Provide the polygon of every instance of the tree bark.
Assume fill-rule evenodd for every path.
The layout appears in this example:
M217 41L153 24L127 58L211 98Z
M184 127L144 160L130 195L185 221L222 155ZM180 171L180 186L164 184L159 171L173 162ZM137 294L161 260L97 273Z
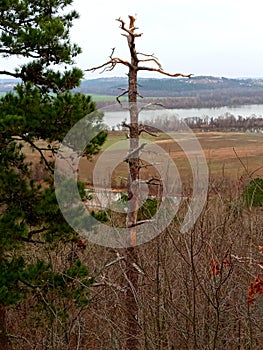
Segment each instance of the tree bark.
M135 152L134 156L128 160L129 168L128 195L128 211L126 221L126 225L129 229L128 246L126 250L126 273L128 281L128 285L126 297L127 327L126 332L127 336L126 341L126 349L131 350L131 349L135 350L139 349L139 342L140 332L138 320L138 307L136 295L138 288L138 272L133 265L137 263L137 258L136 239L137 241L136 226L139 206L138 202L139 192L139 152ZM134 37L130 33L128 39L131 56L131 64L129 67L128 96L130 116L130 153L139 147L139 130L138 119L137 96L137 73L138 61L135 48Z

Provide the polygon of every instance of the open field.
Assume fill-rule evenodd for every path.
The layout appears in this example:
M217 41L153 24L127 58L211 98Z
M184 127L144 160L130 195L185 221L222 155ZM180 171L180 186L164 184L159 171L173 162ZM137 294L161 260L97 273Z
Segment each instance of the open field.
M92 100L95 102L101 102L110 101L115 102L116 100L116 96L106 95L95 94L91 94ZM120 100L122 101L126 101L127 99L127 97L121 97Z
M253 177L263 177L263 135L259 133L208 132L200 132L181 136L181 145L189 143L196 138L199 142L206 158L210 179L229 180L238 185L241 176L245 179L249 179L249 176ZM108 178L112 188L120 188L125 189L127 185L128 169L128 164L124 161L129 145L129 141L126 137L126 133L119 131L111 131L106 142L103 146L101 152L90 160L82 158L79 165L79 179L88 186L92 186L94 168L100 166L100 174L102 171L102 179ZM181 179L184 184L190 184L192 180L192 171L185 153L175 141L178 135L171 133L172 138L167 134L162 133L156 138L149 135L144 135L142 142L153 142L164 150L166 156L174 161L179 173ZM158 177L158 172L152 167L148 166L141 169L141 178L147 180L153 177ZM38 152L32 152L29 146L25 146L25 150L28 155L28 159L33 162L35 167L39 157ZM115 168L113 172L110 170L113 163L118 164ZM39 147L46 145L42 142L38 142ZM105 188L105 183L101 182L101 187ZM44 153L50 161L48 152ZM154 162L154 153L152 156L152 162ZM144 151L141 156L143 160Z
M184 142L190 142L190 140L196 137L200 143L206 158L211 178L227 178L238 182L241 176L245 177L251 174L253 177L258 176L263 176L263 135L258 133L208 132L201 132L186 136ZM119 165L115 170L112 177L112 182L113 186L122 187L126 181L122 180L128 176L128 168L127 163L123 162L120 153L125 145L118 141L124 141L126 148L129 141L126 138L125 133L116 131L110 133L107 141L103 147L103 152L94 157L92 161L81 160L79 172L80 180L88 184L92 183L92 175L94 167L98 161L101 154L107 150L108 156L103 159L104 164L103 169L106 175L111 166L112 162L119 159ZM166 134L162 134L156 138L146 135L144 138L148 141L154 142L163 148L169 157L173 159L183 181L187 181L191 180L191 169L185 154L177 143ZM149 167L142 170L142 178L148 178L153 174ZM176 134L171 134L174 139L176 139Z

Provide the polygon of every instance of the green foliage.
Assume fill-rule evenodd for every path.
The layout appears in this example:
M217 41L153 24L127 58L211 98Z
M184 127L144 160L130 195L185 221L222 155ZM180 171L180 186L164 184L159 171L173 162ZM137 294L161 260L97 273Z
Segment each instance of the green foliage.
M95 212L96 211L91 211L91 215L98 221L102 223L110 222L109 221L109 212L106 210L102 210Z
M158 207L158 203L157 199L151 199L149 197L139 209L138 212L138 220L145 220L150 219L156 214Z
M69 30L72 25L73 20L78 18L77 11L66 11L65 8L73 3L73 0L36 0L32 1L26 0L16 0L8 1L0 1L1 22L0 25L0 51L4 57L9 57L13 55L20 57L25 57L32 60L32 61L13 71L3 71L2 73L21 79L25 82L31 82L40 87L45 91L51 90L59 92L71 89L75 86L79 85L79 81L82 76L82 72L75 68L71 71L67 71L63 74L54 71L48 67L52 65L65 64L73 64L73 58L82 51L77 45L70 42Z
M18 286L19 280L19 276L21 272L24 268L24 261L22 257L17 258L13 258L10 262L6 259L2 259L0 267L0 282L1 280L0 289L0 305L9 306L7 305L17 304L20 299L24 297L24 293Z
M5 136L10 138L14 135L20 136L24 141L29 142L38 139L43 139L50 142L55 141L62 141L66 134L77 121L89 114L91 115L88 126L96 126L98 131L101 129L103 114L99 112L93 112L95 109L95 105L90 96L66 92L59 95L53 95L43 94L39 88L35 87L29 82L25 85L18 85L16 89L17 94L11 93L6 94L0 101L0 127ZM102 136L97 138L93 143L100 145L105 141L104 133ZM92 154L92 147L90 151Z
M128 194L126 193L121 193L121 196L120 201L123 202L127 202L128 200Z
M86 156L90 157L99 150L107 135L103 130L103 114L96 110L95 104L90 97L78 93L73 94L69 91L78 85L83 75L81 70L75 68L56 71L58 64L71 65L75 56L80 52L80 48L70 42L69 30L73 20L79 16L75 11L66 11L66 7L72 4L74 0L6 0L0 2L1 19L0 24L0 55L7 57L16 56L27 59L28 63L16 68L12 71L0 71L0 73L21 79L14 92L5 94L0 100L0 307L13 305L33 294L36 300L36 305L52 315L67 315L66 304L82 307L88 304L89 287L95 281L89 275L88 268L79 260L80 250L78 244L79 238L77 234L66 222L59 208L53 184L53 172L54 160L59 145L73 125L85 118L85 130L89 131L85 138L91 140L84 151ZM31 163L26 158L29 147L36 151L48 174L47 180L41 179L41 185L33 180ZM83 216L76 216L78 226L87 225L86 218L83 212ZM84 184L78 184L80 199L85 199ZM65 189L70 191L71 183L65 183ZM57 254L63 263L56 263ZM73 218L76 213L69 207ZM65 197L71 192L65 192Z
M79 306L84 306L88 304L89 300L89 288L94 281L94 278L90 277L87 267L83 265L81 261L77 258L70 267L61 272L53 272L51 265L46 265L43 260L38 260L36 264L29 265L27 269L21 273L20 279L23 284L25 280L27 285L30 284L37 292L41 290L41 292L46 294L51 293L59 295L60 300L65 299L71 300Z
M118 212L118 206L123 209L123 204L127 204L128 200L128 196L126 193L122 193L120 199L113 205L111 209L102 210L96 211L91 211L91 215L98 221L102 223L110 223L110 219L117 222L117 224L121 226L122 228L123 218L125 222L126 214ZM157 199L152 199L148 198L139 209L138 212L138 220L146 220L150 219L156 214L158 207L159 204Z
M261 178L256 178L252 180L251 180L249 184L246 187L244 191L243 196L245 202L247 206L252 207L262 206L263 204L263 179Z

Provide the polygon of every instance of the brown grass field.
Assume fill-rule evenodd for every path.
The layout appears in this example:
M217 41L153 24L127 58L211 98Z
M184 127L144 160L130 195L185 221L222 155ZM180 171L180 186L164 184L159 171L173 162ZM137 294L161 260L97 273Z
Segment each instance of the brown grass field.
M262 134L256 133L217 132L216 132L199 132L187 138L186 143L192 137L196 137L200 143L206 158L209 171L210 178L225 178L238 182L241 176L246 177L259 177L263 176L263 138ZM107 171L111 166L112 160L119 159L120 163L113 173L112 182L112 187L125 187L125 183L124 179L128 177L128 168L127 163L122 162L118 149L106 150L109 146L126 138L124 132L109 132L108 139L103 148L103 151L107 150L108 155L103 161L103 167L106 177ZM183 151L175 141L162 133L159 137L155 138L147 135L146 139L150 141L154 142L163 148L169 157L173 159L180 174L182 181L188 181L191 177L191 168ZM92 185L93 181L93 170L102 152L101 152L90 161L82 158L79 169L79 178L88 185ZM156 174L149 166L141 171L141 177L146 179Z

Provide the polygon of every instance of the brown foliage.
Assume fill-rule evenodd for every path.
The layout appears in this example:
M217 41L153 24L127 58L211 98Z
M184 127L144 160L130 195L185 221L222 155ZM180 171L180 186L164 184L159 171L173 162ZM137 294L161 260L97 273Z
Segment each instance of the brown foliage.
M260 349L263 341L263 327L260 321L263 316L263 306L260 300L263 289L263 280L257 257L258 251L261 257L262 227L262 208L247 210L239 201L239 193L234 196L232 185L228 195L225 181L221 190L219 181L215 195L214 185L210 188L207 205L194 228L186 234L180 234L179 228L185 213L187 203L183 203L173 222L161 235L150 242L138 247L136 267L139 275L138 286L135 296L138 309L138 323L140 327L139 343L140 349L160 350L165 349ZM126 317L126 297L127 289L126 260L125 250L116 250L92 245L80 239L76 246L76 253L89 268L96 281L91 290L91 303L79 312L70 302L64 306L69 312L67 319L56 318L51 324L36 308L36 301L34 297L16 307L8 311L8 330L14 349L72 349L110 349L125 349L124 345L127 338ZM63 248L56 251L57 264L66 264L67 251ZM254 307L247 307L250 299ZM49 300L56 304L60 300Z

